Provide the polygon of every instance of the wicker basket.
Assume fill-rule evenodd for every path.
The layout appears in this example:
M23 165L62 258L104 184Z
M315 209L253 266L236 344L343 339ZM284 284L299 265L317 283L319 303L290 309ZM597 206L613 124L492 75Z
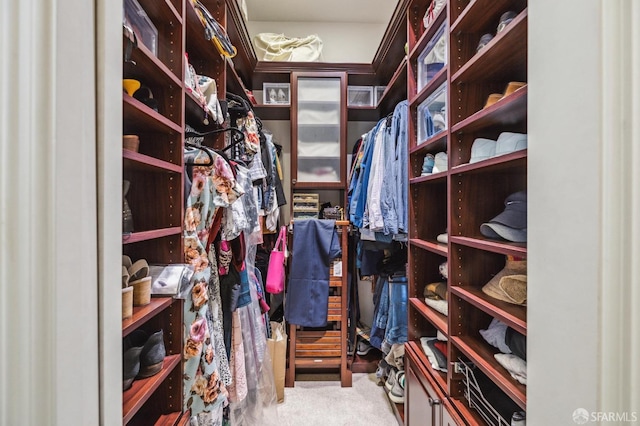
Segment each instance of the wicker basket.
M139 280L131 282L130 284L133 289L133 306L141 306L146 305L150 303L151 293L151 284L152 278L149 276Z
M133 316L133 287L129 287L122 288L122 319L124 320Z

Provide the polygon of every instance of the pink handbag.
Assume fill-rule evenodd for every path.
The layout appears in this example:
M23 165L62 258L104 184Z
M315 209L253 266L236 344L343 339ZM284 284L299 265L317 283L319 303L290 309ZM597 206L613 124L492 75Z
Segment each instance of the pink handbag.
M284 291L285 277L285 269L284 265L287 248L286 243L286 226L282 226L273 249L270 255L266 283L266 292L273 294L277 294Z

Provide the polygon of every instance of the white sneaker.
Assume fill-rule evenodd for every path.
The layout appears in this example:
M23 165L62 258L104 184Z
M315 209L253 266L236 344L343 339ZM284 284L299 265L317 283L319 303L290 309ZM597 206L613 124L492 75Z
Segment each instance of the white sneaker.
M391 368L387 377L387 379L385 382L385 386L390 392L396 384L398 370L394 369L396 368Z
M394 385L389 391L389 396L390 400L397 404L403 404L404 402L405 378L405 374L402 370L397 372L395 379Z
M357 346L356 354L363 356L367 354L372 350L374 349L372 345L367 341L363 340L359 340Z

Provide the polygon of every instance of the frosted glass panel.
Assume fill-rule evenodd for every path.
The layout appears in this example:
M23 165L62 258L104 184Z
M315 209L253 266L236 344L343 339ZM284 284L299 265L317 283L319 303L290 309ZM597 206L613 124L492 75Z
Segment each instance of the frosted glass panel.
M340 99L341 80L337 78L298 78L297 112L298 132L297 149L298 163L297 178L298 182L340 182L340 145L341 124Z
M340 78L298 78L298 101L326 101L339 103L340 99Z

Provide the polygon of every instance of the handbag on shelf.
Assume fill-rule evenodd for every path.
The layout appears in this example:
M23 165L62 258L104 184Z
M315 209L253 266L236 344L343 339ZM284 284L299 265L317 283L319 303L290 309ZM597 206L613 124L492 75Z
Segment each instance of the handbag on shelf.
M285 277L285 259L287 255L286 237L286 226L282 226L273 249L270 255L267 273L266 285L265 287L267 292L273 294L278 294L284 291Z

